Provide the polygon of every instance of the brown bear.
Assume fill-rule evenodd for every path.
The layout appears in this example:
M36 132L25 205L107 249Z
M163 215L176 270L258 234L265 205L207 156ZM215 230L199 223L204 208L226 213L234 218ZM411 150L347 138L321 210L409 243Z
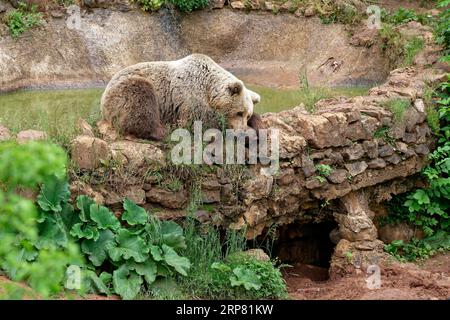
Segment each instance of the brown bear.
M160 140L164 137L166 125L173 125L182 126L194 118L202 120L203 115L209 111L214 111L224 115L227 120L227 127L234 129L247 129L249 124L255 129L259 129L263 127L261 119L253 111L253 106L260 101L260 96L244 86L243 82L221 67L210 58L200 54L192 54L180 60L172 61L143 62L126 68L120 71L112 78L104 92L101 99L102 122L112 126L120 135L129 135L139 138Z

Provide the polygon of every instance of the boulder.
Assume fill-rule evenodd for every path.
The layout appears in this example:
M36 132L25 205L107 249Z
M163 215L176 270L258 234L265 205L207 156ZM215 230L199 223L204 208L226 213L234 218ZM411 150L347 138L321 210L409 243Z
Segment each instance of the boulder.
M12 136L8 128L4 127L5 126L0 125L0 142L2 141L6 141L12 139Z
M222 9L224 6L226 2L226 0L210 0L209 3L209 8L212 9Z
M88 136L90 137L94 137L93 129L91 125L85 120L81 118L78 120L77 127L80 131L80 135Z
M312 6L307 7L304 12L304 16L307 17L311 17L315 15L316 15L316 9L315 7L311 5Z
M365 153L363 146L360 144L353 144L352 146L344 149L343 154L346 160L357 160L361 158Z
M270 261L270 257L261 249L250 249L245 251L244 250L243 254L256 259L256 260L263 261Z
M415 231L415 228L411 226L406 223L400 223L396 224L390 224L383 226L378 229L378 235L379 239L383 241L384 243L389 244L395 240L402 240L406 243L410 241L415 235L419 235L419 233Z
M378 157L378 144L376 140L367 140L363 142L363 146L366 153L369 158L373 159Z
M241 10L246 8L243 2L241 1L232 1L230 4L230 6L234 9L241 9Z
M381 169L385 167L386 167L386 163L383 159L379 158L371 160L368 164L368 168L371 169Z
M165 166L165 155L162 150L155 146L149 143L142 143L131 141L119 141L110 144L111 149L113 158L126 167L130 169L134 169L147 168L150 166Z
M347 170L343 169L335 169L337 170L333 170L329 176L327 178L330 182L334 183L339 184L345 181L346 181L348 174Z
M184 208L187 203L188 198L186 190L181 190L174 192L167 190L159 188L153 188L146 192L146 197L149 202L160 204L162 206L171 209L180 209Z
M251 227L252 227L260 223L264 220L267 215L267 204L262 203L258 203L258 204L251 205L249 209L248 210L244 212L244 217L247 224Z
M202 202L206 204L208 204L220 202L221 198L221 186L215 176L208 176L201 184L201 194Z
M123 194L123 198L127 198L132 201L138 205L142 205L145 204L146 200L146 194L144 190L139 186L130 186L125 190Z
M45 140L48 138L46 133L42 131L34 130L24 130L26 131L22 131L17 134L17 142L20 144L25 143L31 141L36 141Z
M272 189L273 182L274 180L272 176L267 177L261 174L251 179L247 180L243 185L244 203L248 205L253 202L260 199L267 197L270 193Z
M386 157L390 156L394 154L394 149L391 145L387 144L383 146L381 146L378 150L378 155L381 157Z
M71 142L70 146L71 158L76 167L80 169L93 170L99 167L104 161L108 161L111 157L111 153L107 143L100 139L87 136L78 136Z
M351 176L356 176L360 174L366 170L368 166L366 162L364 161L359 161L361 162L348 163L344 165L345 167L348 171Z

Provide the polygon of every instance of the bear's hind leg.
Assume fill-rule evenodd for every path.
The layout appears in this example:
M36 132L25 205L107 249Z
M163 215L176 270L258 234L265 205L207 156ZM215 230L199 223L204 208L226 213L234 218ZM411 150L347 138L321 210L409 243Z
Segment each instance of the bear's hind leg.
M132 135L138 138L147 139L162 140L165 135L165 129L161 121L159 109L153 87L147 80L141 77L128 78L119 92L123 95L123 106L119 112L119 126L123 133L126 134Z

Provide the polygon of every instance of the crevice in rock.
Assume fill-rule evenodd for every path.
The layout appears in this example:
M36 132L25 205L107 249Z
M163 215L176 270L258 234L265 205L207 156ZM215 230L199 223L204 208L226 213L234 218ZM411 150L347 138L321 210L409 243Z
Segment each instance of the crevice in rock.
M333 253L335 245L330 238L330 234L337 226L336 221L326 221L326 222L302 224L296 222L279 227L277 231L278 235L273 247L272 255L279 258L281 262L293 265L301 264L304 265L311 265L329 269L331 257Z

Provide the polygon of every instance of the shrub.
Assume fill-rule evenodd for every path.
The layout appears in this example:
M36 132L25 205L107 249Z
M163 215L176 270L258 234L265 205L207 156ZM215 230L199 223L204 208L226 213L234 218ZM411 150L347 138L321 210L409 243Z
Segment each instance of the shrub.
M187 248L183 251L184 255L195 262L187 276L179 279L182 291L189 296L213 299L240 299L281 298L286 297L286 287L278 267L271 261L262 262L241 253L246 249L246 241L243 231L228 231L222 243L219 230L211 226L197 226L194 220L189 218L186 225L186 238Z
M410 106L410 101L406 99L402 99L401 98L397 99L392 99L387 101L383 104L383 108L384 107L390 111L393 115L394 122L398 123L402 121L404 113Z
M132 1L137 3L141 6L142 10L147 11L155 11L159 10L162 5L164 4L165 0L132 0Z
M229 292L229 295L234 298L255 299L273 299L286 298L287 294L286 286L279 269L274 266L273 262L269 261L261 261L241 253L236 253L226 258L224 262L214 263L210 268L214 270L213 279L213 284L215 288L221 292Z
M411 224L422 229L427 237L423 240L414 240L408 244L401 242L396 242L386 246L386 250L398 257L402 257L407 260L412 260L425 258L435 253L438 249L449 250L450 216L450 108L449 80L440 86L435 92L438 106L436 108L439 115L440 126L436 150L429 155L430 164L423 170L423 174L426 178L428 182L428 187L424 188L418 189L406 195L398 196L392 200L401 203L398 206L394 205L390 207L390 222L406 221Z
M77 248L72 242L67 242L65 248L61 248L51 242L47 242L40 236L44 235L48 237L57 236L46 232L48 230L38 223L41 218L34 203L16 194L17 190L27 188L35 189L40 184L51 179L55 175L64 176L67 159L63 150L53 145L34 142L22 145L9 142L0 144L0 183L3 187L0 191L0 267L12 280L26 280L36 292L45 297L58 292L62 289L62 284L67 266L71 264L81 265L82 261ZM64 234L58 237L59 242Z
M450 48L450 8L448 7L450 4L450 0L439 0L438 7L442 8L442 11L438 18L438 21L435 28L435 34L437 43L442 44L445 49L444 56L449 54Z
M403 62L401 66L405 67L413 64L414 59L419 52L423 49L424 45L424 41L422 38L418 37L414 37L406 42L404 45L404 58Z
M155 11L159 10L162 5L166 3L169 3L173 5L182 12L192 12L192 11L205 8L209 4L209 0L132 0L139 4L144 11Z
M17 38L21 34L35 26L41 25L43 21L43 17L41 13L37 12L36 5L29 7L23 2L19 2L19 7L8 14L6 18L6 22L10 32L13 38Z
M380 35L383 42L382 44L382 48L385 54L393 67L405 67L410 66L413 62L415 57L423 48L424 44L424 40L419 37L414 37L410 39L406 39L403 35L390 24L384 24L382 29L380 31Z
M110 289L125 299L134 299L146 285L148 289L158 278L170 278L176 273L186 276L191 264L188 259L177 253L186 246L182 228L173 221L161 221L147 213L144 209L126 198L123 204L124 212L119 221L108 208L97 204L91 199L84 195L77 198L76 209L69 204L70 195L66 181L56 179L44 185L38 198L41 218L39 222L45 232L41 237L41 241L53 242L61 247L65 247L67 238L74 239L80 246L82 253L86 255L87 263L83 271L85 291L92 291L106 294L110 294Z
M171 3L178 9L182 12L192 12L192 11L205 8L209 4L209 0L166 0L170 3Z

